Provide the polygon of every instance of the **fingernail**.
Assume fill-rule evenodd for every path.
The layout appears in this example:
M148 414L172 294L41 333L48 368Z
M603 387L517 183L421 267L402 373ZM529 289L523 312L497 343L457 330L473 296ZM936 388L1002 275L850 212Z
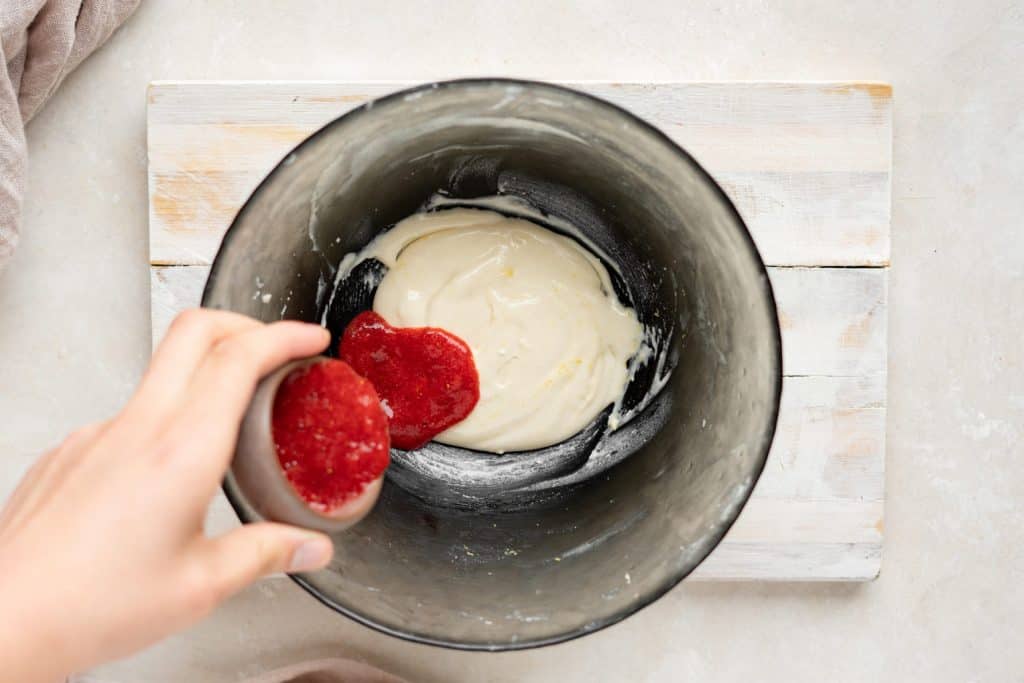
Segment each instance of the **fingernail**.
M330 542L325 539L317 538L302 542L295 550L292 555L288 571L293 572L309 571L319 569L327 565L331 558L333 549Z

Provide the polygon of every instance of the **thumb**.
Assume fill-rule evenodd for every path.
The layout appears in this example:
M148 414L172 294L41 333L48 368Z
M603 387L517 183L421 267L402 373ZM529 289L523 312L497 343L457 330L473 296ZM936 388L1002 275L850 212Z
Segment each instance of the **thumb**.
M324 534L282 524L263 522L244 525L218 538L209 540L206 550L210 573L218 583L221 595L231 595L262 577L273 573L310 571L322 568L328 564L333 554L332 540Z

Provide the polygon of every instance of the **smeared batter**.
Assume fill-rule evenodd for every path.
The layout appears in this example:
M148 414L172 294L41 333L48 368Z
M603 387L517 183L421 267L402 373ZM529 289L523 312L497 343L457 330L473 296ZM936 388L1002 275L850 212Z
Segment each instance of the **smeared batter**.
M345 271L364 259L374 257L389 268L376 292L373 309L392 325L400 327L435 327L450 331L470 346L480 380L480 400L467 418L435 437L438 442L497 453L547 447L575 434L621 396L629 379L628 361L641 347L642 328L633 309L623 306L615 294L605 265L577 242L527 221L477 209L453 209L409 216L342 265Z

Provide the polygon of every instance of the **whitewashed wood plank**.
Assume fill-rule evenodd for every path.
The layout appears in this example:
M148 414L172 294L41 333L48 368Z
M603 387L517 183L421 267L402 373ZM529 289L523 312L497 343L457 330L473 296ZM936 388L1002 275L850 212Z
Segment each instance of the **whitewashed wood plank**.
M302 126L320 126L338 115L371 99L408 87L411 83L405 81L381 82L288 81L153 81L148 88L148 123L150 127L169 123L173 124L266 123L275 121L280 112L287 112L289 118L281 122ZM268 112L274 115L268 120Z
M242 204L263 177L259 173L195 169L178 171L172 174L151 175L149 185L150 225L150 261L156 265L210 265L216 253L224 233ZM277 161L268 161L268 171Z
M778 425L769 459L757 486L756 496L807 500L829 500L840 499L881 501L884 497L885 428L886 414L886 377L881 375L857 378L813 377L785 377Z
M154 349L163 338L175 316L186 309L200 306L202 294L210 268L206 266L179 266L177 267L151 267L150 272L151 294L151 328L152 348Z
M715 84L628 84L582 83L573 85L619 103L658 126L692 152L723 183L747 221L767 263L774 265L885 265L889 260L889 175L891 163L891 90L883 84L860 83L788 84L723 83ZM165 83L152 84L149 95L151 230L151 261L158 264L209 264L222 232L246 197L277 160L306 135L349 108L409 84L395 83Z
M585 91L631 109L650 119L667 120L682 118L695 125L726 123L740 125L763 123L783 123L830 124L843 119L859 125L882 125L891 120L892 86L877 81L619 82L593 80L588 81L564 81L565 85ZM262 122L267 107L295 106L297 121L308 123L320 121L339 105L357 106L369 98L375 98L418 84L413 81L372 81L158 80L149 85L148 104L159 105L150 123L183 122L202 124L223 121L227 111L236 122ZM678 91L678 95L666 96L666 92Z
M885 336L886 326L885 304L887 275L885 269L811 268L773 268L769 272L776 296L783 338L783 366L785 375L863 376L884 374L886 360ZM153 266L154 302L159 296L160 304L154 304L153 330L155 339L169 321L173 301L181 306L198 305L209 266Z
M869 581L878 577L881 566L882 543L849 544L845 543L780 544L774 543L735 543L723 541L693 573L689 580L713 581Z
M838 171L782 172L722 171L713 173L743 217L766 263L776 265L850 266L884 266L888 264L890 233L890 174L886 172L844 172Z
M716 125L724 123L738 126L761 124L833 125L837 123L870 126L887 124L891 118L892 87L879 81L797 82L776 81L718 82L665 82L659 83L627 82L578 81L568 84L609 100L638 113L643 117L663 121L679 120L694 125Z
M188 124L165 124L151 128L156 132L148 143L149 153L159 159L178 159L182 161L176 169L167 168L167 176L208 171L212 173L233 173L250 178L255 173L260 179L293 147L314 131L314 127L299 125L292 122L246 123L223 122L199 126Z
M816 499L788 498L782 499L763 496L760 481L757 489L722 542L694 572L693 578L703 580L867 581L877 577L880 570L884 522L882 501L842 500L825 501Z
M859 376L885 373L887 366L887 268L768 268L776 298L783 339L783 368L786 375L814 375Z
M694 575L697 579L864 580L876 577L880 563L884 458L886 274L884 270L771 268L783 329L786 377L777 437L764 474L749 504L726 540ZM767 263L776 265L879 266L888 265L891 89L882 83L787 84L783 83L629 84L587 83L576 86L619 103L655 124L694 153L724 186L747 221ZM305 135L350 107L405 86L400 83L351 84L322 83L162 83L150 89L151 262L208 264L236 210L268 169ZM198 303L207 268L156 268L153 273L153 336L159 338L177 310Z
M884 529L882 501L828 500L764 497L755 492L724 539L730 543L806 544L817 543L881 543Z

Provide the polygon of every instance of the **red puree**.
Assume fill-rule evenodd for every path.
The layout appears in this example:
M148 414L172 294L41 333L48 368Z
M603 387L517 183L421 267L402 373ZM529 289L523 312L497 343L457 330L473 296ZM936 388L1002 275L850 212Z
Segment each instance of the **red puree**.
M418 448L449 427L465 419L479 401L479 380L471 350L463 340L442 329L429 327L415 328L394 328L375 312L367 311L356 316L344 331L338 355L358 372L370 380L390 411L390 434L393 446L406 450Z
M373 385L341 360L327 360L290 373L278 388L273 407L272 432L280 465L292 486L311 508L322 513L328 513L361 493L366 485L380 476L389 464L388 421Z

